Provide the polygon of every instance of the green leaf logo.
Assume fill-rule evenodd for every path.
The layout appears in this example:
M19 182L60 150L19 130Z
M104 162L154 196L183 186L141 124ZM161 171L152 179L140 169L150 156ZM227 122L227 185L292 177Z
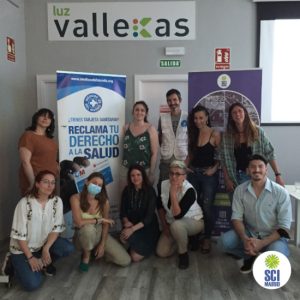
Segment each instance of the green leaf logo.
M273 254L269 255L265 258L265 263L267 268L271 269L275 269L279 266L280 262L279 258L277 258L279 257Z

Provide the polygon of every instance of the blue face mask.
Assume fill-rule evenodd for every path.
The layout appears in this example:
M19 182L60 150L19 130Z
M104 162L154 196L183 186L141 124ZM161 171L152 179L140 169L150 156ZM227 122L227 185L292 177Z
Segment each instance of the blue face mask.
M89 194L93 195L94 196L100 193L102 189L102 187L94 184L92 183L90 183L87 188Z

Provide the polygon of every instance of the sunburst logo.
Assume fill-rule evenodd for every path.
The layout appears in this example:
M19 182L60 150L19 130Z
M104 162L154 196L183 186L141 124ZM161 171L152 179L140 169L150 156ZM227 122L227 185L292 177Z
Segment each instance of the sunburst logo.
M267 268L272 269L277 269L280 263L280 260L278 256L273 254L269 255L265 258L265 263Z
M275 251L268 251L259 255L255 261L253 267L253 274L256 281L259 285L267 289L277 289L283 287L288 281L291 275L291 266L289 261L287 257L283 254L279 252Z

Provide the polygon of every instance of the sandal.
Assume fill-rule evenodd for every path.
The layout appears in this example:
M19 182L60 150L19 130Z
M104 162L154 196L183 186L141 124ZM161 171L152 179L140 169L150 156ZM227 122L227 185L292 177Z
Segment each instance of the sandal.
M87 263L85 263L81 261L79 266L79 270L82 272L88 272L89 268L89 264Z

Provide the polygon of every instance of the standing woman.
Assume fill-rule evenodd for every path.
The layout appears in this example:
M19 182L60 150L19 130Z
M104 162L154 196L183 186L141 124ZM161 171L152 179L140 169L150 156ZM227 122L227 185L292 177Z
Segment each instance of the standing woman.
M248 164L248 160L251 155L259 154L265 157L270 164L274 172L276 178L276 182L284 187L284 182L282 178L275 159L274 149L271 143L265 134L262 128L257 126L251 119L245 107L240 103L235 103L230 106L228 116L227 130L223 135L221 146L221 161L226 189L232 194L236 186L249 179L246 171Z
M104 256L109 260L120 266L127 266L131 261L130 257L124 248L114 239L108 234L109 225L114 223L112 219L109 219L109 204L103 174L95 172L88 176L82 191L80 194L73 195L70 200L74 223L76 227L74 240L76 247L82 251L82 257L79 269L84 272L88 272L91 255L98 259Z
M128 184L123 191L122 196L120 216L123 228L121 232L121 241L127 244L129 247L131 259L136 262L141 260L145 257L154 253L159 234L159 230L157 218L155 211L157 198L154 189L150 185L144 168L139 165L132 165L128 171Z
M148 111L149 111L147 104L143 101L138 101L134 103L132 113L133 117L133 121L130 123L125 125L123 129L124 142L123 145L123 158L121 172L121 181L126 182L127 175L128 169L131 165L138 164L145 169L151 183L152 185L154 181L154 173L155 171L159 144L158 141L158 134L156 129L147 120Z
M42 284L42 271L49 276L54 276L56 271L52 263L55 259L69 255L74 249L74 245L67 240L58 236L65 228L63 216L63 208L61 199L54 195L55 187L55 174L50 171L45 170L38 173L35 179L34 185L31 191L23 198L18 203L15 210L14 215L11 233L10 248L12 264L17 278L25 289L29 291L36 289Z
M217 147L219 147L221 138L220 133L212 128L210 122L209 113L205 107L198 105L190 112L188 119L188 164L191 172L188 175L188 181L193 185L197 192L198 197L197 200L203 211L204 217L204 225L205 229L204 233L204 237L201 248L201 252L205 254L209 253L211 249L211 245L210 240L213 227L213 219L212 208L218 184L218 172L219 162L216 158Z
M20 138L18 146L20 159L21 163L19 175L21 194L24 195L33 188L34 183L34 179L38 172L44 170L48 170L55 174L55 177L57 177L59 170L57 159L58 151L58 145L53 139L53 135L55 126L54 115L51 110L44 108L34 114L32 118L32 124L26 130Z

